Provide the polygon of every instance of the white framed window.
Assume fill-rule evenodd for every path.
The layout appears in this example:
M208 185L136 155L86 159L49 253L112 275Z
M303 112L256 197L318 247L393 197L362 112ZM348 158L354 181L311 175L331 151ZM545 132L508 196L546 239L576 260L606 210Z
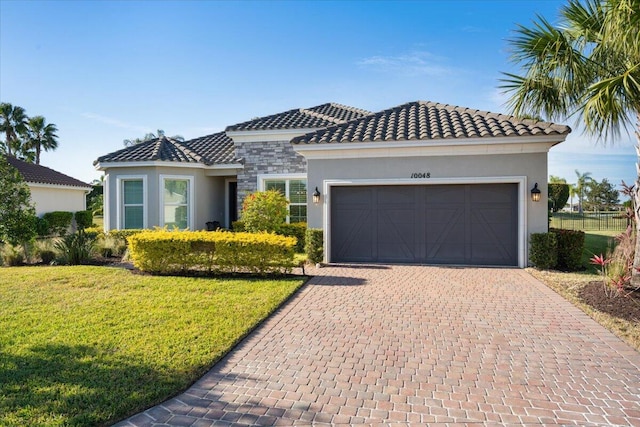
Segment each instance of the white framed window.
M194 211L193 207L194 193L194 180L193 176L170 175L160 175L160 225L171 228L186 229L193 229L194 225Z
M147 228L147 179L146 175L132 175L128 176L117 176L117 201L118 211L116 221L117 229L138 229Z
M283 175L277 174L275 175L259 175L258 180L258 189L261 191L276 190L281 192L289 201L287 220L288 223L307 222L307 181L306 174L291 174Z

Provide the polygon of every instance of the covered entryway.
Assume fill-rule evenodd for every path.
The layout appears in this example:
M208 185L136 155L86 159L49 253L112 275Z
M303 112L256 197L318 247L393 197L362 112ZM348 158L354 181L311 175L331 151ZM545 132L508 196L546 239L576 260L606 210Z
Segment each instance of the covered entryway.
M330 219L330 262L388 262L411 263L518 266L518 184L512 183L493 184L399 185L369 186L335 186L331 188Z

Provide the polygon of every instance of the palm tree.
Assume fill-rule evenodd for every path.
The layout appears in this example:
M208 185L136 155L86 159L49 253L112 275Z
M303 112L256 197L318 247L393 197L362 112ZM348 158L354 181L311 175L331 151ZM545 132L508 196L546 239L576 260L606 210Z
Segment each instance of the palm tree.
M577 177L577 181L575 187L576 194L578 197L578 209L579 213L583 213L583 203L585 192L588 186L593 180L590 172L580 173L576 168L575 173Z
M26 150L35 150L35 163L40 165L40 156L42 150L46 151L55 150L58 146L57 134L56 136L57 129L56 125L50 123L46 125L46 119L42 116L36 116L29 119L27 123L26 140L24 145Z
M576 185L572 184L567 184L569 185L570 197L570 211L573 212L573 198L574 196L578 196L579 193L577 189Z
M150 132L145 134L142 138L128 139L123 140L124 147L129 147L158 138L166 136L164 130L158 129L156 134ZM178 141L184 141L184 137L180 135L175 135L168 138Z
M531 27L518 26L515 37L509 41L513 50L512 61L522 67L522 75L505 73L502 88L510 94L509 105L514 115L521 116L525 114L563 120L572 116L580 116L586 132L604 141L613 140L620 135L621 130L636 126L636 134L640 140L640 0L570 0L560 11L560 21L555 26L539 15ZM640 195L637 184L634 200L635 223L640 225ZM640 240L636 234L636 246L634 267L640 267Z
M0 132L5 133L5 140L0 147L4 153L10 156L15 156L21 149L22 141L21 143L20 137L26 130L27 121L28 119L25 110L21 107L13 105L9 103L0 103Z

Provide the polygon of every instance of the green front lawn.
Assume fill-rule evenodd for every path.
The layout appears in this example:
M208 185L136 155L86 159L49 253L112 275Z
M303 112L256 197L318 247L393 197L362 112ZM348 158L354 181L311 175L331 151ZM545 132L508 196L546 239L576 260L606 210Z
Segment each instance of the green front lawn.
M598 269L594 266L590 264L590 259L595 255L599 255L601 254L606 255L608 251L614 247L615 241L614 237L623 233L619 231L585 231L585 245L582 256L582 265L586 267L590 272L597 273Z
M133 274L123 269L84 266L80 267L34 267L0 268L0 426L60 426L67 425L82 426L107 425L177 394L199 378L237 342L301 286L304 278L283 278L275 280L160 277Z

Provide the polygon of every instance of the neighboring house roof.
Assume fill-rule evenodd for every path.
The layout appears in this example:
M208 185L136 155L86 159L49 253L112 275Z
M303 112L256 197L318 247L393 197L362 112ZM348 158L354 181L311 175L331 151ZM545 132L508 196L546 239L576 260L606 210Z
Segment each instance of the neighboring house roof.
M44 166L25 162L14 157L7 156L8 163L17 169L27 183L54 185L77 187L90 188L91 185L69 176Z
M186 163L222 164L238 162L235 155L233 140L221 132L183 142L174 140L165 136L134 145L100 157L93 164L108 162L130 162L153 161L162 161Z
M293 144L314 144L401 141L470 138L551 135L566 135L572 130L567 126L531 120L521 120L512 116L424 101L418 101L405 104L346 123L333 126L291 139Z
M296 129L323 128L330 126L344 123L373 114L368 111L335 103L327 103L318 106L306 109L303 108L295 109L272 115L258 118L227 127L225 131L252 131L263 130Z

